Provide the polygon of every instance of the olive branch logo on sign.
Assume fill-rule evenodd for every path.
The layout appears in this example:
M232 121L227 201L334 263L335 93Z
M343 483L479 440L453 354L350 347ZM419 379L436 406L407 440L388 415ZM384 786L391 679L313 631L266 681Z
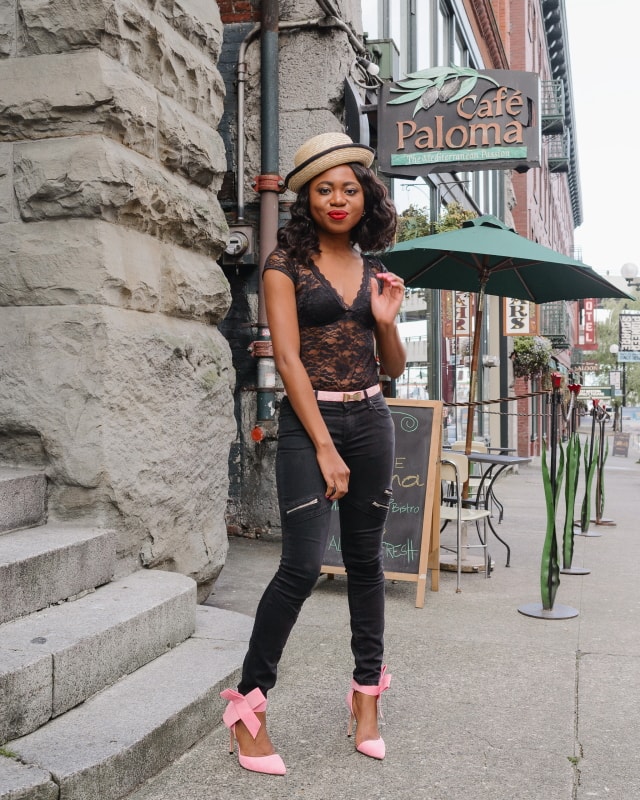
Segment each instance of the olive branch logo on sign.
M485 75L480 75L474 68L452 67L435 67L408 74L405 80L397 81L394 88L389 91L393 93L401 93L402 96L388 101L388 105L398 105L417 100L413 113L413 118L422 109L428 109L437 102L453 103L470 93L475 87L479 78L483 79L498 86L498 82Z

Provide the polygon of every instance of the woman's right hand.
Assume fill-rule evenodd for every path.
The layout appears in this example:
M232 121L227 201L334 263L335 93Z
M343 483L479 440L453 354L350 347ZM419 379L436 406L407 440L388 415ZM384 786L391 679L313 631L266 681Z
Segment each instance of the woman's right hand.
M283 381L291 405L314 445L319 466L326 484L325 493L330 500L339 499L348 492L349 470L337 451L320 411L311 383L300 358L300 343L294 285L288 277L277 270L269 269L264 274L265 301L276 367Z
M338 453L334 446L317 450L317 460L326 484L325 496L331 500L337 500L342 498L348 491L350 471L345 463Z

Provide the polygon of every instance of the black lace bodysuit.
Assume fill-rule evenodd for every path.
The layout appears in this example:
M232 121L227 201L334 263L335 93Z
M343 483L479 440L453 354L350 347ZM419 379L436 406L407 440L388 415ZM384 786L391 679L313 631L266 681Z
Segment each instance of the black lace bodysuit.
M352 392L378 384L379 372L375 356L373 329L375 324L370 305L370 279L377 272L386 271L380 260L364 255L363 280L353 304L349 307L311 260L306 264L294 261L281 249L277 249L267 257L264 269L275 269L288 275L294 283L300 336L300 357L315 390Z

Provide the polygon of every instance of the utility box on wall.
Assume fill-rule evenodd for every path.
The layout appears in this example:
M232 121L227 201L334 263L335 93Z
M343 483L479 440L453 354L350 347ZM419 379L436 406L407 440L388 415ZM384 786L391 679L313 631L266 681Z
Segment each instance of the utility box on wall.
M380 70L379 75L379 79L395 81L399 78L399 68L400 58L399 51L393 39L381 39L377 40L367 40L366 44Z
M227 266L231 265L251 265L253 266L257 264L257 254L255 229L251 226L237 226L231 228L229 232L228 244L223 253L222 260L223 265Z

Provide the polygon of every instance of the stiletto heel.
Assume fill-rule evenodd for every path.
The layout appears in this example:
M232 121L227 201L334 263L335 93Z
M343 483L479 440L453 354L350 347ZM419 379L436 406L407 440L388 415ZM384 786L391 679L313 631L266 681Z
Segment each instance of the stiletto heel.
M346 698L346 703L350 713L347 731L348 736L352 736L353 725L354 719L357 727L357 719L354 712L353 705L353 696L355 691L371 696L376 696L376 707L379 717L382 717L380 695L390 687L391 675L386 674L387 668L385 664L382 669L379 684L374 686L368 685L360 685L353 678L351 688ZM369 757L382 760L385 756L385 744L383 739L380 737L374 740L366 740L358 745L356 745L356 749L363 754Z
M235 729L237 722L242 721L255 741L261 725L256 713L265 711L267 706L267 700L258 687L247 694L243 695L233 689L227 689L220 693L221 697L229 702L223 715L223 722L230 730L230 753L234 752L234 740L237 741ZM283 775L287 772L282 758L276 753L265 756L252 757L243 755L238 741L238 758L240 766L250 771L273 775Z

